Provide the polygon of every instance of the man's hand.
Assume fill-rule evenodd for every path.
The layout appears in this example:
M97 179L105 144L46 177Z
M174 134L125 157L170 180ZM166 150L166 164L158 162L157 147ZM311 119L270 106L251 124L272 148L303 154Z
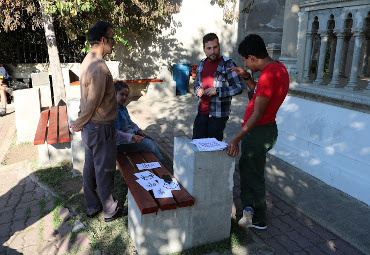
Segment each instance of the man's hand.
M132 141L134 141L136 143L141 143L143 140L145 138L139 135L133 135L132 137Z
M147 138L147 134L141 130L138 130L136 133L136 134L145 138L146 136Z
M206 89L204 92L204 94L208 96L212 96L217 94L216 89L215 87L213 87Z
M203 88L199 88L197 91L197 95L198 97L202 97L204 93L204 89Z
M249 78L250 76L251 75L242 68L240 67L230 67L232 68L227 68L230 70L237 73L237 76L243 78Z
M239 149L239 141L234 137L229 143L227 149L227 154L231 157L236 157L238 155Z
M82 131L83 127L79 127L75 125L75 121L71 121L70 124L71 127L73 131L78 132Z

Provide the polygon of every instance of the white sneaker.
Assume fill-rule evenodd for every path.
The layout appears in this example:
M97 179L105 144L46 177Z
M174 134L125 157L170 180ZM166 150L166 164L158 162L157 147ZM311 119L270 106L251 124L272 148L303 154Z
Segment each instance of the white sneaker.
M252 207L248 206L243 209L243 217L239 220L238 225L241 227L248 227L252 226L252 220L254 213L254 211Z

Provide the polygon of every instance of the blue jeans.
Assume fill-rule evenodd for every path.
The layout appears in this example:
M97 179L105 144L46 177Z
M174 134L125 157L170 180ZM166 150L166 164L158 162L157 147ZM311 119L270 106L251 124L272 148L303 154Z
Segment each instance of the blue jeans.
M148 151L153 153L163 165L164 167L168 169L168 168L163 157L158 148L153 138L149 136L148 136L143 139L141 143L122 144L117 146L117 151L122 153L123 152L135 152Z
M229 118L230 117L222 117L218 118L214 117L209 117L209 115L202 114L198 114L194 122L193 133L193 138L191 139L211 138L215 138L220 141L224 140L223 139L223 132L226 126L226 123Z

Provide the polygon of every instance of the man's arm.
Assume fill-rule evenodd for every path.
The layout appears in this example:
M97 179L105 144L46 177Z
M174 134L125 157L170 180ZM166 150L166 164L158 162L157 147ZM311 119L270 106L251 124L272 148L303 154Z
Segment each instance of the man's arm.
M253 80L252 79L250 74L242 68L240 67L235 66L228 69L234 72L236 72L237 76L241 78L247 79L246 82L246 83L248 87L251 91L254 91L256 84L257 83Z
M88 94L86 100L85 107L83 108L82 109L80 105L80 114L78 118L77 120L76 118L75 124L77 127L81 127L85 125L91 118L94 113L101 103L102 100L104 96L104 93L106 89L106 76L100 72L98 74L96 73L92 74L91 82L88 88ZM83 86L82 83L81 86Z
M232 137L234 138L229 142L227 150L228 155L232 157L236 157L238 155L239 149L239 142L241 141L245 134L246 134L256 125L263 115L264 112L270 100L271 99L261 96L257 96L255 101L254 108L254 112L236 136Z
M226 78L229 84L229 86L227 87L211 88L207 90L209 91L205 91L206 94L210 96L218 94L219 97L225 97L234 96L242 93L242 85L239 77L238 77L236 72L231 72L230 68L235 66L233 62L230 60L225 63L226 67Z
M199 64L196 70L196 75L193 86L194 88L194 94L199 97L202 97L204 93L204 89L200 86L201 73L197 71L199 70L198 69L200 65L201 64Z

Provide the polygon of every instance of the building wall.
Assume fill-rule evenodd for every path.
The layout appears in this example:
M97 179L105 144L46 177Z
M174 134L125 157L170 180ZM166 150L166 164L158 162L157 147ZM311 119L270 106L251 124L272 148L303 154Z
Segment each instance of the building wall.
M133 49L130 51L123 47L117 47L116 52L115 60L120 61L120 72L121 78L129 79L146 78L153 78L157 77L161 66L170 66L177 63L185 62L193 64L198 64L200 59L204 57L202 42L202 38L206 33L213 32L217 34L219 38L221 46L221 53L226 56L234 58L237 57L236 51L237 31L237 23L227 24L223 19L223 9L216 4L212 4L211 1L205 1L187 0L181 2L180 12L174 15L171 27L163 31L161 35L152 35L144 33L138 37L130 34L125 35L130 41Z
M369 131L370 125L370 115L362 112L342 108L326 104L299 98L292 96L288 96L279 111L277 117L277 121L279 132L278 142L270 152L275 156L334 187L370 205L370 159L370 135Z

